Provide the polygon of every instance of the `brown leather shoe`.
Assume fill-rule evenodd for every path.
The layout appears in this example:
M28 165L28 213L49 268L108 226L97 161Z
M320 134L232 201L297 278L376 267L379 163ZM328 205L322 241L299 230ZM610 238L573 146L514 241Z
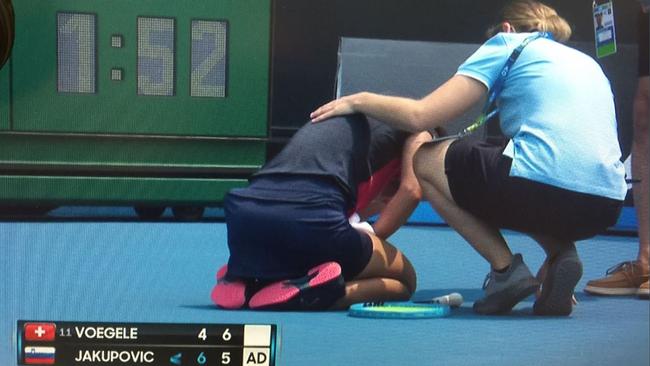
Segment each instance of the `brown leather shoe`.
M649 276L648 277L649 269L645 268L635 261L629 261L620 263L613 267L607 270L605 277L598 279L589 281L585 288L585 292L597 295L637 295L639 289L641 285L648 282Z

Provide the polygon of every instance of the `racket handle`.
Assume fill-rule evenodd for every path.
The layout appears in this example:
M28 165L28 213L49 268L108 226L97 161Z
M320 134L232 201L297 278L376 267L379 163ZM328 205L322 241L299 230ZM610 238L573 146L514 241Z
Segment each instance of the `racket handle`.
M418 302L431 303L447 305L451 307L457 307L461 306L464 300L460 293L455 292L446 295L437 297L428 300L420 301L416 301Z

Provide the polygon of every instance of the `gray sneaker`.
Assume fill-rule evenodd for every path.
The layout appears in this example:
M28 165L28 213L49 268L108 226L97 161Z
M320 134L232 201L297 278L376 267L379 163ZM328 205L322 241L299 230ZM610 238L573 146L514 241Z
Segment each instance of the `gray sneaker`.
M483 287L485 291L485 297L476 301L473 306L474 311L480 314L499 314L509 312L517 303L536 292L540 284L524 263L521 254L517 254L513 256L512 263L507 271L503 273L492 271L489 273Z
M582 265L574 246L562 252L561 252L549 261L549 266L539 299L535 303L533 309L535 314L542 315L567 316L572 312L573 307L572 298L574 291L576 285L582 276L583 270Z

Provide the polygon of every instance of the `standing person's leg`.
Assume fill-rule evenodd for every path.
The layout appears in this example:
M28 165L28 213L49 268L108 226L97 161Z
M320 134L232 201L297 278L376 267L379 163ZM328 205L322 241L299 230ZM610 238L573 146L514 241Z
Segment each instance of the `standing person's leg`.
M607 270L605 277L589 281L585 287L585 291L597 295L639 295L647 298L649 292L648 287L649 262L650 252L649 233L650 217L649 212L650 198L648 191L650 187L649 170L649 160L648 125L650 121L650 76L640 77L634 103L634 132L632 150L632 177L641 181L633 185L633 194L638 224L639 246L636 261L623 262Z
M425 197L450 226L469 242L472 247L490 263L492 270L489 275L489 280L485 287L485 297L476 301L474 305L474 310L479 313L490 314L507 312L520 301L536 291L539 284L523 262L520 254L513 256L498 228L491 225L459 206L452 196L447 176L446 157L453 142L447 141L440 143L435 143L423 145L415 156L414 167Z
M638 295L646 298L650 296L650 291L648 285L648 279L650 252L650 216L649 212L650 200L649 189L650 191L649 167L650 163L649 159L650 153L649 142L650 106L650 75L639 78L638 88L635 101L634 116L634 136L632 150L632 173L634 178L640 180L633 188L634 199L637 216L639 240L639 249L637 261L641 268L645 269L645 281L638 290Z

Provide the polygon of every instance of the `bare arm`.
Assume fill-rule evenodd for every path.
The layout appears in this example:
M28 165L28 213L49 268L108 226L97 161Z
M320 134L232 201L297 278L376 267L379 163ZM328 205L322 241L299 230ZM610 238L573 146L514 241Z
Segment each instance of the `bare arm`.
M372 226L377 236L384 239L388 238L403 225L405 224L411 214L419 203L422 197L422 192L414 172L413 165L413 158L416 151L422 144L431 140L431 135L427 132L423 132L412 136L405 142L402 158L402 163L400 185L398 190L381 211L379 218Z
M399 129L417 132L434 129L461 115L484 97L487 92L485 85L472 78L461 75L455 75L441 86L420 100L398 97L381 95L367 92L358 93L331 101L317 109L310 115L313 122L318 122L335 116L356 113L362 113L388 124Z

